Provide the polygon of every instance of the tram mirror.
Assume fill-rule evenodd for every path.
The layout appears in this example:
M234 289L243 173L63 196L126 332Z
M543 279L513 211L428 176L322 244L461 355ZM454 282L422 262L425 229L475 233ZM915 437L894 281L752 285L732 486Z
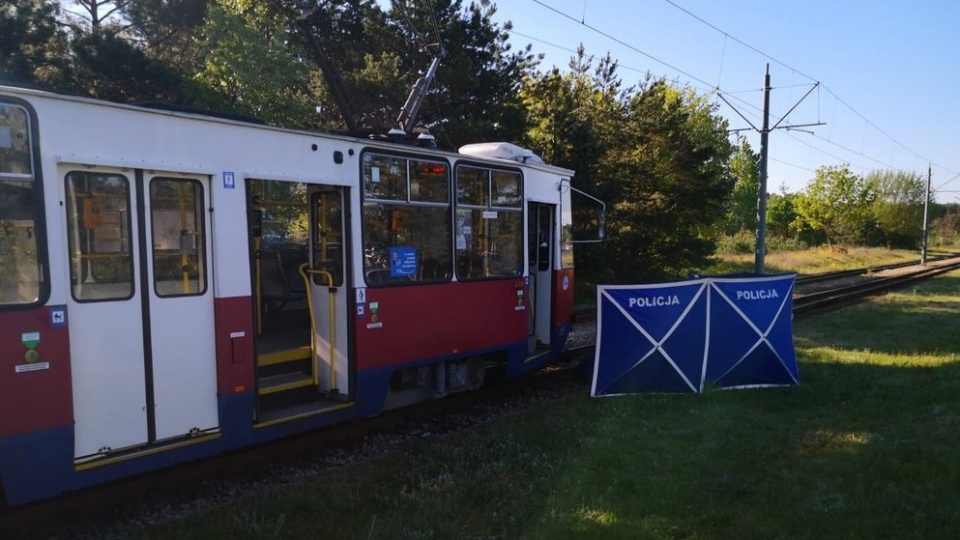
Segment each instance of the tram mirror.
M569 186L571 216L564 215L564 228L568 226L566 220L571 219L569 226L571 233L570 243L596 243L605 240L606 210L605 204L601 200L575 188Z

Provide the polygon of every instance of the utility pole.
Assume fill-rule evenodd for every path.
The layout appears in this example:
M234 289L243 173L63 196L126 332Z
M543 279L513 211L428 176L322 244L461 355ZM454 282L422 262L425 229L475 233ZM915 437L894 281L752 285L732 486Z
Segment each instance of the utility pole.
M766 212L767 192L768 149L769 125L770 79L769 66L767 63L763 93L763 123L761 133L760 172L758 194L755 263L755 274L763 274L764 269L766 225L765 220Z
M924 206L924 213L922 237L921 265L924 266L926 265L928 243L928 214L930 195L930 190L932 174L932 164L928 164L928 179L926 187Z
M769 127L769 117L771 81L769 69L769 64L767 64L763 91L763 99L764 103L762 128L760 130L720 93L716 94L757 132L761 134L760 165L760 174L758 190L755 262L755 274L763 274L764 268L766 225L768 142L768 137L770 132L777 129L786 129L824 125L822 122L803 124L780 126L784 119L819 86L819 82L815 83L773 127Z

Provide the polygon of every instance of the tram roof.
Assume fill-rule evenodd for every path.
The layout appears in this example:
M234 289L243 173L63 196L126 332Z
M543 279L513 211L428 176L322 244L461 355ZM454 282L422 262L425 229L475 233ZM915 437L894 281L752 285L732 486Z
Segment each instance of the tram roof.
M79 103L91 106L113 108L134 112L181 118L196 121L226 124L267 131L330 139L353 143L364 146L396 151L413 151L456 159L539 170L563 176L574 176L574 171L566 168L535 161L525 162L504 158L461 153L456 151L422 146L402 142L366 137L354 134L318 131L270 126L255 118L234 114L203 110L181 105L156 102L147 102L139 104L128 104L28 87L0 83L0 97L5 94L26 99L30 97Z

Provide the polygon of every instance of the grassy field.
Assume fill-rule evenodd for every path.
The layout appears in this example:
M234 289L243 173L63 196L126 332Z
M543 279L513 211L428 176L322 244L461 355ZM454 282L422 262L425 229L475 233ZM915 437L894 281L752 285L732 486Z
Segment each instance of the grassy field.
M828 247L824 246L801 251L771 251L765 255L765 271L769 273L792 272L807 274L866 267L915 260L919 263L921 254L915 250L892 250L877 248L855 247ZM718 261L715 267L703 273L719 273L745 271L753 272L755 255L751 254L737 254L730 253L716 255ZM949 252L930 249L927 254L930 258Z
M765 273L780 273L793 272L807 275L817 273L875 266L910 261L920 261L921 253L915 250L891 250L879 248L855 247L820 247L799 251L771 251L765 255ZM704 268L695 268L690 271L700 274L711 275L744 272L753 272L755 268L755 258L754 254L732 253L717 253L712 264ZM596 301L596 283L585 280L576 280L577 306L593 306ZM957 249L929 249L928 258L957 252Z
M129 537L154 539L335 538L351 539L570 538L691 539L960 538L960 331L960 274L955 273L873 302L796 321L795 334L802 385L793 388L708 392L703 395L655 395L590 400L584 392L465 433L415 443L391 455L333 471L314 482L272 490L184 520L133 532Z

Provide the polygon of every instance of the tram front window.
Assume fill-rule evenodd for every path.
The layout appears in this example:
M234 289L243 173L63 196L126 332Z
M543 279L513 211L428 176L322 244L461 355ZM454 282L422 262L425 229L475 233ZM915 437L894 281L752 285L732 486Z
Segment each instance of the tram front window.
M0 102L0 307L39 303L43 282L38 238L41 209L37 203L39 191L33 172L32 161L32 139L29 113L24 107Z

